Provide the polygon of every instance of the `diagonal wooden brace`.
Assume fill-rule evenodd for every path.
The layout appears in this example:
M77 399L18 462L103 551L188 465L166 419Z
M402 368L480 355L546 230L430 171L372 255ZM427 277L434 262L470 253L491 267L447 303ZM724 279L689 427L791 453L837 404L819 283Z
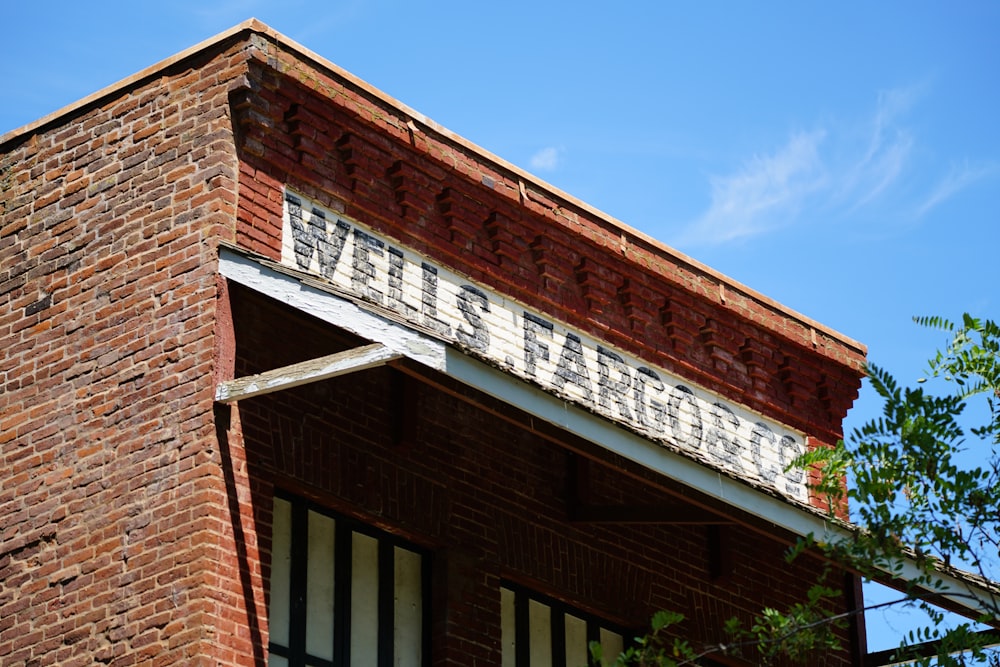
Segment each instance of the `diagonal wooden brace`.
M222 382L216 388L215 401L228 403L343 375L383 365L403 356L380 343L375 343L253 375Z

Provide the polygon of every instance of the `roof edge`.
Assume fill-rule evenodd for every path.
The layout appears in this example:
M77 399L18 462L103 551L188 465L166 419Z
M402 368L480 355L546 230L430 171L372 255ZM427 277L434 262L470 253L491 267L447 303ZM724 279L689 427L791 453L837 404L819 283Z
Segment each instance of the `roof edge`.
M638 230L494 154L448 129L255 18L249 18L239 24L40 118L0 136L0 149L58 122L63 119L152 78L172 66L210 50L245 33L255 33L269 38L282 47L294 52L403 114L448 141L456 144L518 178L648 245L679 263L684 264L761 304L807 327L832 339L862 355L867 355L867 346L840 332L800 313Z
M459 145L538 188L648 244L658 251L711 277L760 303L776 310L812 329L828 336L863 355L867 355L867 346L848 336L774 300L653 237L602 211L498 156L434 121L372 85L261 22L252 19L259 31L269 36L279 44L313 61L317 65L328 70L380 101L398 110L426 128L454 143Z
M258 32L266 34L277 34L265 24L254 18L250 18L235 26L213 36L120 80L22 126L9 131L0 136L0 149L11 143L35 133L50 125L57 124L59 120L84 109L153 77L169 67L195 56L239 35L244 32Z

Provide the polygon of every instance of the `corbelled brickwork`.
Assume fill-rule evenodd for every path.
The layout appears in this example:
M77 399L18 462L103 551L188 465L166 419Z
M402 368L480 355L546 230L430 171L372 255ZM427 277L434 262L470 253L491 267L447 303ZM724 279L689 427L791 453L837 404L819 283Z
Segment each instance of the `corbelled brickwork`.
M771 302L566 197L530 182L500 161L488 161L451 136L364 94L358 87L313 68L278 49L254 51L246 88L233 95L243 163L239 181L248 206L241 207L240 243L253 250L280 259L281 186L287 184L336 211L367 224L443 264L610 343L804 432L828 445L839 439L842 419L857 395L864 349L810 322L790 314Z
M410 376L404 417L393 392L399 371L386 368L229 407L212 403L216 381L358 343L229 285L216 274L219 243L230 243L279 260L286 185L455 271L592 336L805 434L811 444L833 443L859 384L864 349L598 213L465 142L253 21L53 116L0 138L0 627L0 663L7 665L266 665L271 494L276 487L302 494L424 545L435 553L434 665L498 665L497 586L507 577L630 626L658 607L684 607L692 636L707 637L720 618L793 599L811 564L774 568L784 545L756 529L732 528L733 566L706 568L705 559L725 559L704 528L570 523L567 507L575 445L544 440L447 386L432 388ZM598 448L588 451L593 497L605 504L675 502L679 490ZM825 664L849 664L846 653Z

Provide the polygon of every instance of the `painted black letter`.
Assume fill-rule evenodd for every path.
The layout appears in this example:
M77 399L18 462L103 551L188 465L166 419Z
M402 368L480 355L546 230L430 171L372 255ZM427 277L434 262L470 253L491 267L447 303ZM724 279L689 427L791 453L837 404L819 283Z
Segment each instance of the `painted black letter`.
M487 297L481 290L469 285L463 285L457 295L457 304L465 319L472 328L472 332L467 332L460 326L456 328L456 335L460 343L470 348L484 353L488 352L490 339L488 330L481 316L475 309L477 305L484 312L489 312L489 303Z
M696 398L690 389L682 385L678 385L673 388L667 405L671 431L676 444L695 451L701 447L703 434L703 421ZM690 427L689 435L684 433L683 426L686 422ZM687 404L686 414L682 414L682 402Z
M552 383L561 391L567 383L574 384L583 390L585 400L592 403L593 397L589 374L586 365L580 338L572 333L567 333L565 343L562 349Z
M338 219L331 235L327 230L327 222L322 211L314 207L309 222L305 223L302 218L301 202L294 195L286 194L285 200L288 206L296 264L301 269L309 272L314 254L316 255L320 274L329 280L333 280L334 272L339 261L350 227L346 222Z
M523 312L524 340L524 355L527 375L535 376L538 360L549 362L549 347L538 340L537 334L542 333L551 339L553 332L553 324L527 312Z
M782 467L786 492L802 500L807 500L804 496L805 469L800 468L794 468L784 473L784 468L788 467L792 461L803 453L803 448L793 437L786 435L781 438L779 445L779 462ZM790 451L790 455L786 456L786 451Z
M371 286L371 282L376 278L375 264L370 260L372 254L378 257L384 256L384 242L356 228L354 228L354 239L352 287L357 293L377 303L382 304L382 293Z
M389 245L388 249L389 269L388 283L389 287L388 292L389 307L399 312L409 319L416 319L416 307L404 301L404 287L403 278L404 256L402 251Z
M761 450L765 443L770 451L777 449L776 444L777 437L774 433L766 424L758 422L753 429L751 435L751 444L752 456L758 476L765 482L773 484L780 471L775 466L765 467L765 461Z
M421 307L424 325L445 336L450 336L451 330L449 326L438 318L437 304L438 298L437 293L438 281L437 268L427 263L422 263L422 302Z
M638 422L641 426L655 429L657 433L662 433L665 427L666 407L662 402L650 398L649 403L652 413L652 422L646 412L646 390L647 385L658 393L664 392L665 386L656 373L647 367L639 367L636 372L634 387L634 398Z
M737 437L740 421L730 408L720 403L714 403L712 411L712 424L707 439L707 451L716 461L726 464L730 469L736 472L743 472L742 462L740 458L740 445ZM731 429L732 437L730 438L727 431Z
M597 359L599 374L599 385L598 404L610 412L612 408L612 400L617 403L621 417L631 422L633 418L627 402L627 393L632 385L631 372L620 355L599 345L597 349ZM618 372L619 378L613 381L610 376L612 367Z

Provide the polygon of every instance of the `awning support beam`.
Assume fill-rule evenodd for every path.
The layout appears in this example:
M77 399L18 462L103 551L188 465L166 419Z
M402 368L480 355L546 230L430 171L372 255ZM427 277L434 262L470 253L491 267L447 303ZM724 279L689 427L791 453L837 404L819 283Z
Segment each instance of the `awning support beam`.
M592 414L555 395L474 358L409 323L400 322L389 314L292 270L224 248L220 250L219 265L221 276L365 339L379 342L422 368L431 369L529 415L529 419L598 446L699 493L709 501L729 507L740 515L749 515L797 536L811 535L817 540L825 542L849 537L852 528L752 486L659 444ZM998 591L993 583L960 571L941 571L940 580L941 590L922 591L923 597L936 605L974 619L993 611ZM915 561L904 561L902 570L886 570L875 580L891 586L897 581L911 581L923 574ZM731 515L738 523L754 527Z
M655 506L637 505L618 505L596 504L591 502L590 484L591 462L587 459L571 453L567 460L567 476L568 480L567 497L568 514L570 522L585 523L641 524L676 525L729 525L734 523L731 519L690 504L681 502L660 504Z
M403 356L379 343L375 343L351 349L338 353L286 366L261 373L220 383L216 388L215 401L229 403L343 375L383 365Z

